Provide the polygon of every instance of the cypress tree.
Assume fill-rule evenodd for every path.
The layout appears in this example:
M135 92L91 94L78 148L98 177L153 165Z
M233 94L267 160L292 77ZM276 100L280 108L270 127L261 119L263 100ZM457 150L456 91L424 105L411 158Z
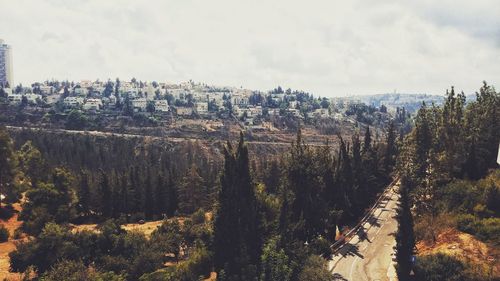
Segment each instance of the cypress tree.
M385 174L389 177L392 172L395 162L395 157L397 153L396 144L395 126L393 121L390 121L389 124L387 132L386 147L384 158L384 168Z
M88 172L84 171L81 171L81 175L79 188L78 193L79 211L83 213L84 216L88 215L90 211L90 206L91 196L89 184L89 177Z
M144 193L143 197L144 199L143 204L143 208L145 215L146 219L152 219L154 208L153 193L152 195L153 190L151 180L151 174L149 168L147 168L146 177L144 184Z
M101 200L100 205L101 212L104 218L108 218L111 217L112 211L112 192L109 184L109 180L107 175L106 175L104 171L101 170L101 179L100 186Z
M370 127L368 126L367 125L364 137L363 152L366 153L371 149L371 136Z
M224 165L224 170L220 180L221 184L218 201L219 205L215 219L214 228L214 250L215 254L214 261L216 269L220 275L229 280L252 280L257 278L257 269L260 262L260 258L262 243L262 238L260 234L260 220L258 216L257 203L255 195L254 184L251 176L249 167L248 150L244 142L242 132L240 135L240 141L235 152L229 142L224 151L225 160Z

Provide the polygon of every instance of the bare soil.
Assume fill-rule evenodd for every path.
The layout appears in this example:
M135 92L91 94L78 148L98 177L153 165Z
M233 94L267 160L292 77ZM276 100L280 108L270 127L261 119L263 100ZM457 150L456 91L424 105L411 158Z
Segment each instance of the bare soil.
M473 236L453 228L446 228L438 235L435 244L423 241L418 242L416 246L417 248L418 255L426 255L440 253L450 255L479 266L490 269L493 271L494 276L500 276L500 262L498 262L500 257L500 251L498 248L480 241Z

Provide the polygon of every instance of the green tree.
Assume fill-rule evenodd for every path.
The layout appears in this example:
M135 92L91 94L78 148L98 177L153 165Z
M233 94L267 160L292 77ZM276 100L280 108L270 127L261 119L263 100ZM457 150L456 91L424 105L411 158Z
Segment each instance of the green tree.
M4 127L0 126L0 194L6 195L7 199L13 200L14 190L13 180L15 172L15 156L13 152L13 143L7 131ZM2 203L3 199L0 198L0 210L2 207Z
M178 190L179 202L179 212L186 214L190 214L197 210L198 208L203 207L204 200L207 195L205 189L205 184L203 178L199 175L197 167L194 165L192 165L183 178L180 185Z
M38 182L45 179L47 172L45 162L40 151L35 147L31 141L27 141L20 149L18 152L19 166L26 176L30 177L31 185L35 187Z
M230 143L227 144L224 151L225 159L218 202L218 208L214 224L214 262L216 270L227 280L251 280L258 277L257 269L260 262L262 240L259 214L258 210L253 181L250 174L248 154L248 149L244 142L243 136L241 132L238 147L234 151Z
M108 175L103 171L101 171L99 189L100 187L100 209L103 217L106 218L110 218L112 214L112 209L113 205L112 198L112 190L109 182Z

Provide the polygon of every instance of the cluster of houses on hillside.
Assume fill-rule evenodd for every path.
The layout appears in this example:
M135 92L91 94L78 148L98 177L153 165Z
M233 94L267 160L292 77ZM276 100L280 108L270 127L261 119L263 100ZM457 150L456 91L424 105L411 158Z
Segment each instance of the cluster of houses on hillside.
M137 81L133 78L132 81L103 81L55 82L34 83L31 87L21 87L0 89L12 104L24 103L33 106L49 107L53 106L65 109L78 109L90 112L111 111L122 112L126 109L133 112L150 112L170 114L183 117L192 116L204 117L217 115L224 111L227 116L232 116L251 123L254 118L261 116L290 116L300 118L308 117L319 118L342 117L330 99L314 98L306 93L300 92L284 91L280 88L267 93L232 87L216 87L190 81L176 84Z

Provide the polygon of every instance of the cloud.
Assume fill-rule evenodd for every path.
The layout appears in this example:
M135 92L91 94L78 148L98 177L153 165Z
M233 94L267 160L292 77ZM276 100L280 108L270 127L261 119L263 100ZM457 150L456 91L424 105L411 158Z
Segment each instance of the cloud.
M498 84L500 48L500 10L495 0L459 1L446 0L437 2L428 0L340 1L321 0L303 1L238 1L230 0L138 1L124 0L106 1L18 0L14 1L0 0L0 36L14 47L14 81L26 83L54 78L71 80L119 78L177 82L190 79L211 84L237 86L265 90L279 85L310 91L317 95L328 96L354 94L380 93L392 91L442 93L452 85L469 93L475 91L483 80Z

